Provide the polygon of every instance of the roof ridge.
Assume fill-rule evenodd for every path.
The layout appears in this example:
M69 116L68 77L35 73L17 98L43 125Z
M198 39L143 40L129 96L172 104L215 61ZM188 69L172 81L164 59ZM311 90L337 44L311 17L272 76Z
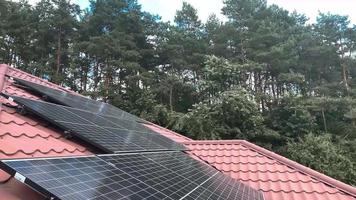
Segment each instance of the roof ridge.
M245 140L195 140L191 141L181 142L188 145L191 144L238 144L243 145L261 154L273 159L277 160L277 161L302 173L306 174L315 179L329 186L340 190L341 191L354 197L356 197L356 188L347 184L330 177L314 170L308 167L302 165L296 162L275 153L262 147L256 145Z

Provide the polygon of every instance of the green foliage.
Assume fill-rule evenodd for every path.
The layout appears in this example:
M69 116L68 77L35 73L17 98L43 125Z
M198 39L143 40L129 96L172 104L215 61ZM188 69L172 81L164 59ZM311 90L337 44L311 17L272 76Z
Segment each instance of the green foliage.
M0 0L0 61L62 85L98 100L106 101L160 125L170 128L197 139L246 139L287 156L349 183L355 184L356 144L356 77L356 25L351 25L347 16L320 13L315 23L308 25L306 17L295 12L291 13L275 5L268 5L266 0L225 0L222 12L228 19L225 23L212 14L205 24L199 19L197 10L187 2L177 11L173 23L160 22L160 17L143 11L137 0L92 0L88 9L84 10L67 0L42 0L33 6L24 1Z
M351 184L356 184L355 163L351 159L347 152L339 144L335 144L331 139L331 136L327 135L320 136L316 136L309 134L303 138L296 142L292 142L288 143L286 150L286 154L294 160L302 164L333 177Z
M203 74L204 78L201 82L201 87L204 94L208 95L208 97L213 97L224 91L230 90L232 88L239 85L239 81L240 71L241 66L232 64L226 59L222 58L219 58L215 56L208 56L204 64Z
M315 118L303 104L304 100L300 98L296 98L291 96L292 97L286 97L280 100L276 106L270 111L266 117L267 124L274 130L278 131L284 136L291 138L298 138L304 136L317 130L317 126Z
M248 137L255 135L256 130L262 125L263 119L254 102L250 100L251 98L245 90L241 88L222 93L219 97L208 100L195 105L191 111L185 115L182 124L176 124L182 127L178 128L185 132L190 136L197 139L207 139L211 138L218 139L236 139L238 138L253 139Z

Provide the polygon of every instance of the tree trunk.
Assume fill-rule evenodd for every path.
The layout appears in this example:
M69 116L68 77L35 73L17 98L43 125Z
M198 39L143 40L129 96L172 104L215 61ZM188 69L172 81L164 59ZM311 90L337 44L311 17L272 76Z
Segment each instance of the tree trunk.
M100 63L99 65L99 61L95 61L93 73L93 77L94 81L93 90L96 91L97 91L100 78L99 67Z
M59 81L59 77L61 62L61 26L59 29L58 37L57 48L57 52L56 67L55 79L55 83L59 83L60 79Z
M322 113L323 120L324 126L324 130L326 134L327 132L327 127L325 115L324 110L324 109L323 107L321 111Z
M108 63L107 65L108 61L106 61L105 68L106 69L105 76L104 84L105 92L104 102L108 102L109 94L110 82L111 76L111 72L109 68L109 64Z
M342 67L342 76L343 80L346 90L347 94L349 91L349 87L347 77L347 71L346 66L343 62Z
M170 110L173 111L173 85L171 85L170 88L169 94L169 98Z

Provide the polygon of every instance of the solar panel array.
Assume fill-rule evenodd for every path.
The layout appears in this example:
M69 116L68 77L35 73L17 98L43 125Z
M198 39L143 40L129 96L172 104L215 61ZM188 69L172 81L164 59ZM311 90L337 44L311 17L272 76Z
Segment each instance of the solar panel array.
M90 112L82 110L41 101L37 101L15 96L12 96L15 102L23 106L27 109L43 118L72 133L72 135L77 137L109 153L135 151L171 150L185 150L186 148L182 145L161 135L148 131L144 128L138 128L143 125L136 123L138 122L122 119L115 119L115 121L110 121L105 118Z
M180 152L174 153L165 153L143 154L116 156L101 156L102 159L117 166L118 168L123 170L132 176L151 186L155 189L163 193L171 199L180 199L190 192L192 189L197 187L205 181L214 176L218 171L191 158Z
M261 193L219 172L215 168L194 159L181 151L187 150L184 146L169 139L149 129L141 124L142 120L135 116L108 104L88 99L81 96L54 89L19 79L14 80L47 97L51 102L55 102L61 105L41 101L37 101L15 96L8 96L28 111L35 114L69 132L74 136L111 154L78 157L16 160L3 160L0 164L0 168L13 175L19 180L27 184L48 198L69 200L86 199L158 199L208 199L264 200Z
M62 159L33 160L15 161L3 161L3 163L12 169L17 171L16 177L20 177L25 176L28 180L23 181L48 197L66 200L103 199L143 199L150 196L155 199L163 199L164 195L151 187L114 166L110 165L98 157L77 157Z
M180 152L161 152L157 153L147 153L115 155L103 155L84 157L58 158L35 160L3 161L7 171L18 172L17 177L26 177L25 180L33 187L52 197L66 200L89 199L202 199L219 199L227 200L231 199L244 200L263 200L262 194L224 175L207 165L191 158Z
M186 200L207 199L234 199L241 200L239 199L246 200L264 200L263 194L244 184L233 179L232 178L221 173L217 173L213 178L208 180L194 191L188 194L185 198Z
M51 100L55 102L60 103L64 105L85 110L98 114L108 116L113 116L117 118L128 119L132 120L143 121L143 120L135 116L116 107L109 104L98 101L93 100L77 94L73 94L63 91L54 89L38 84L24 80L20 79L14 78L15 81L19 83L32 89L38 93L42 94Z

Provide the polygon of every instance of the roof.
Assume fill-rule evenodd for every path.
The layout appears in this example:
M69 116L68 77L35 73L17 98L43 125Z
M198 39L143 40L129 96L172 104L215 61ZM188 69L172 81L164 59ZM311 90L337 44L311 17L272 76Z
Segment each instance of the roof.
M278 199L311 200L323 199L324 200L356 200L356 189L317 172L281 156L246 141L240 140L215 140L213 141L192 141L183 143L191 150L190 154L208 163L224 173L250 186L263 192L266 200Z
M189 138L167 129L151 123L143 125L177 142L184 144L191 150L190 155L195 158L208 163L223 172L259 190L263 190L266 200L277 199L336 199L343 199L347 200L352 199L356 200L356 192L354 188L317 172L248 142L239 140L229 141L195 141ZM15 109L7 106L0 106L0 159L13 158L44 157L85 155L96 153L84 144L64 138L59 130L44 121L32 116L18 114ZM0 65L0 91L19 96L32 99L40 99L39 97L31 93L20 86L15 84L9 77L19 78L52 88L76 94L72 91L29 74L20 70L2 65ZM19 182L13 179L8 179L9 175L4 172L0 171L0 197L9 200L32 199L42 199L42 197L30 188ZM5 104L14 104L0 97L0 103Z
M38 157L72 156L92 154L86 147L65 138L60 134L60 131L55 129L45 122L41 120L18 114L14 108L10 108L3 105L0 108L0 159L8 159ZM0 67L0 86L3 86L2 91L7 93L32 99L39 99L39 98L31 94L17 85L10 79L4 75L23 79L45 85L52 88L61 89L65 90L65 89L21 71L13 68L8 68L6 71L6 66L2 65ZM41 199L42 197L32 190L23 184L13 179L8 180L9 175L0 170L0 195L1 199L11 200L26 199ZM12 103L0 97L0 104L10 104Z

